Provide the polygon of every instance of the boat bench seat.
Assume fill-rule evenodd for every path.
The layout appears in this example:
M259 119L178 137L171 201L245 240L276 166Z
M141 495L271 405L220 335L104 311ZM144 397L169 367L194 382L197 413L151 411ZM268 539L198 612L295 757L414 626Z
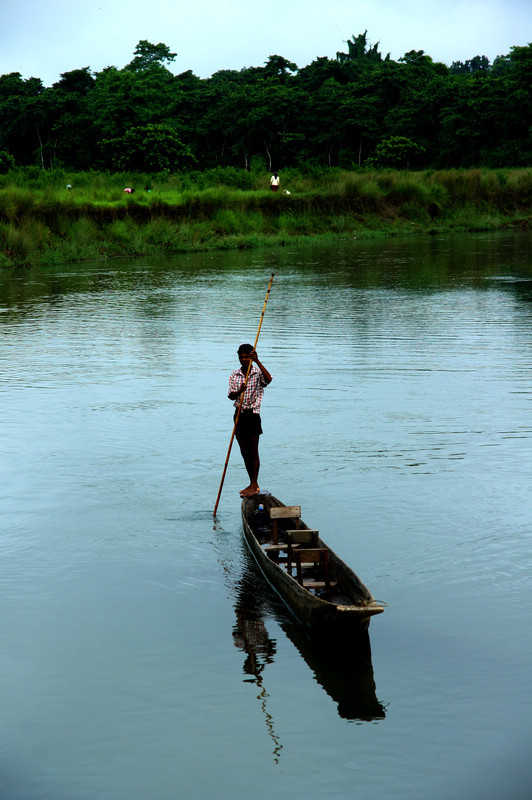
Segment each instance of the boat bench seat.
M309 590L312 589L318 590L335 588L337 585L337 581L321 581L303 580L302 587Z
M326 547L300 548L293 549L292 558L296 567L297 579L301 586L305 588L323 588L330 589L332 584L329 575L329 553ZM308 578L303 576L303 568L310 568L317 568L316 579Z
M301 545L308 545L312 547L317 547L319 535L319 530L301 529L294 530L287 530L283 532L286 542L268 545L264 548L269 557L277 563L281 561L287 561L289 565L293 561L292 554L293 549L297 548ZM286 551L286 556L281 555L282 551Z
M292 569L295 564L298 583L304 588L318 590L324 589L328 590L337 585L337 581L331 581L329 574L329 552L327 548L319 546L319 531L300 527L301 506L281 506L270 508L270 517L272 521L272 529L273 543L266 546L265 551L269 558L277 563L286 562L287 573L292 574ZM278 520L295 520L295 529L289 528L282 531L282 537L287 540L279 543L279 533ZM308 569L313 571L314 575L308 575ZM307 574L303 574L304 569Z
M313 529L297 529L295 530L286 530L285 533L288 543L294 546L301 544L305 544L314 547L318 547L319 530Z
M280 556L281 552L288 549L288 545L285 543L283 544L273 544L267 545L264 549L269 558L277 563L282 560Z
M295 525L298 530L300 522L299 521L301 517L301 506L281 506L277 507L271 507L269 511L270 513L270 518L273 524L273 544L278 545L278 519L291 519L295 520Z

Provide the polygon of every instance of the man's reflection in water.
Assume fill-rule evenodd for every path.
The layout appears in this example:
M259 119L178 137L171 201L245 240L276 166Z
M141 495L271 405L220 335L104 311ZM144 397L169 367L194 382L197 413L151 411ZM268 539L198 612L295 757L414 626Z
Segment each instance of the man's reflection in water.
M246 608L239 603L236 607L237 622L233 630L233 640L236 646L245 652L246 658L243 667L244 673L250 676L247 680L256 684L259 691L257 697L261 704L261 708L264 715L267 729L274 746L273 753L275 763L278 763L282 747L274 729L274 721L267 709L267 702L269 695L263 683L263 671L267 663L272 663L276 650L276 645L274 640L270 638L261 613L250 608ZM240 594L239 600L245 600Z

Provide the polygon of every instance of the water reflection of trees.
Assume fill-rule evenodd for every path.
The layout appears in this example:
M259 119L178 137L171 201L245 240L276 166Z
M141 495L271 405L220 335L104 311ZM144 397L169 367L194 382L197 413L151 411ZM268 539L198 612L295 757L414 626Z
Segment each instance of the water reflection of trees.
M234 642L246 655L243 667L245 675L256 684L259 690L258 698L261 704L269 734L274 742L274 759L278 761L282 747L275 732L273 719L267 708L268 693L264 683L265 667L276 659L276 641L270 637L266 625L267 618L274 616L277 622L297 649L321 686L336 703L339 716L350 721L373 721L385 718L385 707L377 698L371 656L370 640L367 631L349 637L320 639L310 636L304 628L295 621L269 588L253 560L245 553L243 573L236 583L236 599L235 603L236 623L233 632Z

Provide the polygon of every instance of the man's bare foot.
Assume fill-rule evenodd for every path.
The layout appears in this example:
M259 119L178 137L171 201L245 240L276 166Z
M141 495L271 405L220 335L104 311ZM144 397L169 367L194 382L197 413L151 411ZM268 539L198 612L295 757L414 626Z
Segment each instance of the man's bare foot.
M258 485L252 486L254 485L250 485L244 489L240 491L240 496L243 497L250 497L255 495L259 493L260 490Z

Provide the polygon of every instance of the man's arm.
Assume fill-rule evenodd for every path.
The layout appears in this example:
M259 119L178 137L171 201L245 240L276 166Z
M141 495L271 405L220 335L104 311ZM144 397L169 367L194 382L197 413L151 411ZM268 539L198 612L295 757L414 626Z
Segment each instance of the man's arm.
M237 399L243 392L245 388L245 384L244 375L238 370L230 376L228 398L233 401ZM237 377L241 377L241 383L237 384Z
M251 354L251 358L257 365L261 371L267 385L272 381L272 376L263 364L261 363L255 350Z
M240 389L234 391L230 391L228 394L228 398L231 400L236 400L243 392L245 388L245 384L243 383Z

